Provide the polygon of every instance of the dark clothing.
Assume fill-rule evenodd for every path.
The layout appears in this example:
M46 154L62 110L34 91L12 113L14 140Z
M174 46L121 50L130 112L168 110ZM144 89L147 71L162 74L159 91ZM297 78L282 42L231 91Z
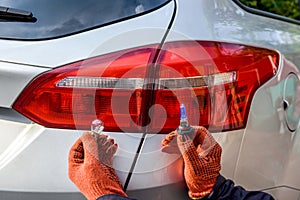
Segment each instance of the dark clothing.
M130 198L115 194L106 194L108 195L104 195L96 199L99 200L136 200L131 198Z
M213 191L211 194L204 198L202 199L205 200L214 200L212 199L219 200L270 200L274 200L274 198L270 195L266 193L259 191L248 191L243 188L240 186L235 186L233 181L228 179L226 179L222 176L220 174L214 186ZM110 195L105 195L98 198L97 200L135 200L130 198L121 196L119 195L112 194Z
M274 200L274 199L271 195L264 192L258 191L248 191L243 188L244 187L239 186L235 186L233 181L228 179L226 179L222 176L220 174L214 186L213 191L213 192L205 198L203 198L203 200L205 199L210 200L208 199L227 200Z

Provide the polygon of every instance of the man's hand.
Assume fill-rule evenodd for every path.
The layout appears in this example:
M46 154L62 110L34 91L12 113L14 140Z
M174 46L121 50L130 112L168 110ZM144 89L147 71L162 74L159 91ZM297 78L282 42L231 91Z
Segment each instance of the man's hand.
M190 134L181 135L176 131L170 132L162 142L162 151L168 153L178 153L178 152L182 154L185 166L184 169L184 174L187 185L189 189L189 196L194 199L201 198L211 193L214 185L219 174L221 168L220 163L222 150L220 146L214 139L206 128L202 127L194 127L194 132Z
M103 195L108 194L118 194L123 196L127 196L125 192L123 191L121 183L118 178L112 166L113 155L114 155L117 149L117 146L112 139L108 139L106 135L97 135L97 137L92 136L91 132L85 132L75 143L70 150L69 154L68 165L68 169L69 177L72 181L88 200L94 200Z

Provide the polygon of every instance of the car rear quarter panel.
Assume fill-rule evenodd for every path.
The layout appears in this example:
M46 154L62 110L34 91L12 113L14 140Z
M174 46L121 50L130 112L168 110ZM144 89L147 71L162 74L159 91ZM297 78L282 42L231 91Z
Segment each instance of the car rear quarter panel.
M292 72L299 75L300 62L299 58L300 52L300 29L298 25L248 13L231 1L223 0L200 1L196 0L187 1L177 0L176 17L166 41L189 40L222 41L273 49L281 53L281 59L278 74L264 86L258 90L252 102L248 124L244 130L215 133L213 135L223 148L221 173L227 177L233 179L239 184L244 185L248 189L263 189L285 185L292 185L296 188L300 189L300 183L292 179L288 184L287 177L296 172L296 165L288 165L289 161L299 164L299 159L291 158L290 148L299 149L300 143L290 143L293 133L288 130L284 118L280 112L283 92L283 85L288 73ZM150 185L154 187L160 184L167 184L173 181L179 181L183 178L181 173L172 176L173 180L168 177L168 172L178 169L179 163L173 155L168 156L160 152L158 143L164 138L160 135L148 135L141 151L141 156L138 160L136 170L128 188L143 188ZM144 173L145 167L156 175ZM174 164L174 169L167 165L167 162ZM146 181L145 185L140 183L142 178ZM290 195L299 194L296 189ZM146 154L150 159L145 159ZM280 190L285 193L285 189Z

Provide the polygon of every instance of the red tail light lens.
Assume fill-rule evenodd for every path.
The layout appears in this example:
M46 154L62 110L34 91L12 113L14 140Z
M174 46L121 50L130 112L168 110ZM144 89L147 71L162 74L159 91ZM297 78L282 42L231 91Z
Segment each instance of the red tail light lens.
M97 118L105 121L105 131L119 131L121 130L133 132L138 130L137 124L141 103L141 95L143 83L148 63L151 62L152 56L158 46L148 46L114 53L78 62L57 68L39 76L28 85L13 106L18 111L32 120L46 127L76 129L90 129L91 122Z
M166 43L161 50L157 60L153 64L153 59L158 47L153 45L114 53L78 62L54 69L39 76L28 85L12 107L32 120L46 127L89 129L92 120L99 118L105 122L105 131L115 131L140 132L144 126L147 132L157 132L166 133L177 128L179 121L179 104L185 103L190 123L194 125L203 125L213 130L220 131L243 128L246 124L251 101L256 90L263 84L276 74L279 60L278 53L270 50L242 45L217 42L187 41ZM148 109L155 105L150 113Z
M159 130L161 125L162 120L166 121L162 129L167 132L175 129L179 119L179 107L182 102L186 105L189 118L190 124L199 124L208 128L212 131L223 131L237 129L245 127L251 102L255 91L263 84L276 74L279 60L279 54L270 50L236 44L232 44L216 42L206 42L202 41L196 42L185 41L179 42L167 43L161 52L159 60L160 65L159 74L159 79L167 82L161 81L156 93L155 104L158 104L165 108L163 111L167 117L163 119L159 117L164 115L161 108L153 112L153 119L156 123L153 122L151 129L155 132Z

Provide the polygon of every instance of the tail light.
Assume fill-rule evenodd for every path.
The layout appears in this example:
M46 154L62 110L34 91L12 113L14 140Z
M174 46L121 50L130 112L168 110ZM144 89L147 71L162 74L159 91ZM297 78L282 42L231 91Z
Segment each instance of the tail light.
M190 123L194 125L202 125L217 131L237 129L245 127L252 98L257 89L276 74L279 60L278 53L270 50L237 44L232 44L220 42L189 41L167 42L161 50L155 45L147 46L114 53L81 61L57 68L43 74L34 79L25 89L13 105L14 109L36 122L46 127L77 129L89 129L92 120L99 118L105 122L105 131L114 131L138 132L142 131L166 133L177 128L179 121L179 104L185 103Z
M223 131L244 128L246 124L252 98L256 90L263 84L276 74L279 60L279 56L276 52L265 49L237 44L199 41L200 42L181 42L167 43L159 58L160 67L159 72L159 77L160 83L156 91L155 104L160 104L165 110L159 109L153 112L153 119L157 120L151 128L154 132L159 130L161 125L159 121L166 120L162 128L167 132L173 130L178 123L179 107L182 102L186 105L189 118L190 124L199 124L208 128L212 131ZM158 116L163 116L162 111L168 116L161 120Z

